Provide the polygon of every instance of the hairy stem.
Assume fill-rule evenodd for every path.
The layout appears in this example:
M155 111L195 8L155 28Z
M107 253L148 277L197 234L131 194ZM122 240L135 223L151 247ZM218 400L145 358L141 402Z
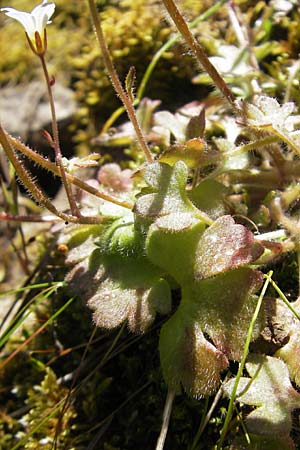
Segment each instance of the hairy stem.
M234 109L236 109L235 98L233 94L229 88L224 80L213 65L209 60L203 48L197 41L191 32L187 23L178 9L174 1L172 0L162 0L168 12L175 24L178 30L184 38L188 45L195 55L197 59L201 65L211 78L216 86Z
M61 175L58 167L53 163L48 160L46 160L40 155L15 138L11 137L8 133L4 133L7 140L13 147L15 147L22 153L41 166L52 173L57 176ZM116 198L106 193L102 192L86 183L78 178L66 172L66 178L68 182L75 185L81 189L97 197L128 209L133 209L133 204L128 202L119 200ZM78 222L82 223L81 220Z
M278 142L279 138L276 136L267 136L267 137L250 142L246 144L243 144L232 149L226 152L225 151L226 156L231 156L242 153L247 153L257 149L265 147Z
M68 183L65 170L63 164L62 160L62 156L59 141L59 136L56 115L55 107L52 90L51 84L47 67L45 59L43 54L39 56L42 66L46 82L51 112L52 120L52 132L53 144L57 166L59 167L61 179L66 192L70 207L72 215L80 217L80 212L77 206L70 187Z
M29 175L18 158L13 149L8 141L4 131L0 125L0 142L8 158L11 162L20 180L24 185L31 193L38 203L42 204L45 207L51 212L65 221L69 221L70 217L67 215L58 211L35 182L31 179Z
M28 222L37 223L46 222L51 223L55 222L55 218L52 216L44 217L46 216L32 215L17 215L9 213L6 213L0 212L0 220L2 221L15 222L21 222L19 223ZM59 221L59 219L56 220Z
M139 87L137 91L137 98L139 101L142 97L149 79L155 67L163 54L169 50L180 38L180 34L178 33L173 36L156 52L151 61L144 75ZM225 4L226 0L221 0L217 2L210 8L190 23L190 30L197 25L202 21L206 20L212 15L219 10L220 7Z
M169 38L167 42L160 47L154 55L145 72L143 76L140 84L137 90L136 99L134 104L137 105L142 98L145 92L147 85L154 70L162 56L180 39L180 34L178 33ZM191 29L201 22L207 19L219 10L222 5L224 5L227 0L221 0L217 2L210 8L190 23L190 27ZM106 132L120 116L125 110L124 106L122 106L113 113L105 123L100 133L100 135Z
M120 98L125 108L129 118L133 126L139 143L144 153L145 157L148 162L153 162L153 157L148 146L144 137L136 116L135 110L132 102L128 96L121 83L111 58L110 54L102 28L101 21L99 14L98 14L94 0L88 0L90 11L96 34L99 44L103 58L105 66L110 78L112 84L117 94Z

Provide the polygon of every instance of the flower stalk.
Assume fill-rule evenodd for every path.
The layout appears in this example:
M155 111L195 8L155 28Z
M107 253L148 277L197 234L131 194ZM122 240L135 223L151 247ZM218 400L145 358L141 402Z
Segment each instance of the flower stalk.
M71 217L57 210L55 207L39 187L29 175L17 156L15 152L8 141L5 133L3 129L0 124L0 142L8 158L12 164L20 180L24 185L31 193L38 203L42 204L45 207L51 212L62 219L66 221L70 221Z
M20 161L8 139L6 134L0 124L0 142L8 158L11 162L20 180L27 189L28 189L35 200L47 209L53 214L66 222L85 224L90 224L103 223L103 217L93 216L81 216L79 217L67 214L57 210L50 200L30 176ZM94 194L99 193L99 191L83 182L79 179L71 175L66 174L69 182L72 182L79 187L89 191ZM47 162L47 165L50 170L57 175L61 175L58 167L54 164L48 161L46 161L40 156L39 156L43 161ZM110 196L104 194L99 197L110 201ZM126 207L123 203L117 201L114 202ZM37 156L32 150L30 151ZM85 187L91 188L89 189L85 189ZM31 159L36 160L36 157Z
M40 59L43 70L47 87L48 97L51 111L52 123L52 132L53 146L55 154L56 163L59 168L62 181L64 187L66 192L72 215L79 217L81 216L81 214L75 200L70 186L67 181L66 172L63 165L62 159L62 155L60 147L59 138L59 134L56 116L55 106L53 97L52 86L49 75L44 54L38 54ZM44 30L45 35L46 37L46 30ZM44 40L47 42L47 39Z
M48 160L44 159L41 155L37 153L21 142L17 139L4 132L4 136L11 147L17 148L20 152L45 169L51 172L56 176L60 176L60 172L57 165ZM66 173L66 177L68 182L73 184L79 188L97 197L128 209L132 209L134 204L124 201L120 200L106 193L102 192L73 175L69 173ZM1 140L1 133L0 135L0 143L2 144L3 140ZM85 220L85 217L81 216L81 220Z
M100 18L94 0L88 0L89 8L96 34L104 61L105 66L110 78L112 84L118 96L121 100L126 110L128 116L133 126L139 143L144 153L146 159L149 163L153 161L153 157L144 137L140 126L137 119L133 103L124 89L120 81L119 77L112 61L105 37L103 31Z
M235 97L229 88L224 80L214 66L209 60L202 46L195 38L191 32L189 27L173 0L163 0L164 5L172 19L178 30L185 39L188 45L193 52L197 59L201 65L211 78L217 88L218 88L225 98L234 109L238 109L235 101Z
M62 155L59 140L59 135L52 89L52 83L50 79L46 63L45 56L47 49L47 37L46 24L51 23L50 19L53 14L55 9L55 5L52 1L50 4L47 0L43 0L43 2L37 6L29 13L17 10L9 7L0 9L3 12L8 16L18 21L22 25L25 30L25 34L30 47L34 54L39 57L42 67L46 83L52 118L52 132L53 136L51 144L54 148L56 163L59 168L63 186L64 186L66 192L72 215L77 217L81 216L79 209L77 206L70 187L68 184L65 171L62 160Z

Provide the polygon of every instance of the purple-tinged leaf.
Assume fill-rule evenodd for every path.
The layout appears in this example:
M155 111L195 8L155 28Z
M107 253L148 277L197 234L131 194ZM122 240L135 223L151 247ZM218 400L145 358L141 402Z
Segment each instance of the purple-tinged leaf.
M249 264L256 260L263 252L263 247L254 241L254 236L247 228L240 224L236 224L231 216L227 215L219 218L205 231L200 239L196 253L195 266L195 276L197 280L214 276L219 273L235 269L243 265Z
M161 331L160 340L160 356L164 376L168 384L178 391L181 384L189 394L197 397L213 394L219 385L221 373L228 365L229 359L241 360L250 322L256 306L257 299L253 294L261 286L262 278L260 272L247 268L239 268L239 269L221 274L212 279L204 280L194 283L189 280L185 281L182 288L182 301L175 314L166 322ZM257 337L262 327L260 317L253 334L253 338Z
M178 310L166 323L162 328L160 338L160 356L164 377L169 386L179 392L181 384L190 395L198 397L211 394L216 390L220 383L220 372L228 366L228 361L225 355L210 343L206 340L198 324L189 320L188 317L183 314Z
M103 256L100 250L96 250L89 259L85 259L73 268L66 278L72 291L83 299L94 312L93 319L97 326L108 329L115 328L127 319L129 330L138 333L143 333L151 325L155 318L156 312L167 313L171 307L171 298L169 284L160 277L160 270L155 267L144 257L122 257L118 254L113 256Z

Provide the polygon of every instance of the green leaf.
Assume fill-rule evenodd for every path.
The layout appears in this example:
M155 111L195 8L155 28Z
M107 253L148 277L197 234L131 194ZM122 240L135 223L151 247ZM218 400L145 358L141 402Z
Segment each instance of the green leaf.
M192 314L201 326L203 332L207 334L214 343L218 349L222 350L231 360L240 360L242 356L245 342L248 332L250 322L256 306L257 300L255 293L260 287L262 283L262 273L244 266L235 270L229 271L210 279L198 281L192 286L187 286L183 292L183 297L182 304L186 303L188 310L193 310ZM253 331L252 339L257 338L261 330L263 322L263 318L261 315Z
M281 331L285 332L285 334L289 336L288 342L276 352L275 356L281 358L286 364L289 370L290 376L297 385L300 386L300 322L286 305L281 301L277 301L276 306L276 315L272 318ZM300 309L300 301L299 299L291 305L299 315Z
M207 215L213 219L216 219L226 213L225 207L224 200L228 191L228 189L222 184L212 179L207 179L202 181L199 185L190 191L188 191L188 196L196 207L202 211L204 211Z
M146 249L147 255L152 262L174 278L181 286L186 282L194 282L194 269L195 253L200 238L204 231L205 227L203 223L198 220L190 213L173 213L160 218L150 227L146 243Z
M183 161L177 161L173 167L166 164L156 162L147 166L144 177L146 182L153 192L153 193L143 195L137 199L135 210L136 215L140 218L147 219L149 223L153 222L159 217L174 213L180 214L183 213L190 213L200 220L203 219L203 214L192 204L187 195L186 188L188 173L188 169L186 165Z
M100 250L96 250L90 257L74 267L67 278L72 290L77 293L81 293L83 299L94 312L93 318L96 325L105 329L115 328L127 320L129 329L134 332L139 333L145 332L155 319L156 312L165 313L169 312L171 305L171 295L168 283L162 279L160 270L154 266L144 257L122 257L118 255L103 255Z
M176 143L183 143L185 140L185 131L187 124L189 120L188 118L179 113L173 114L168 111L160 111L155 114L155 123L156 127L161 127L161 128L169 131L176 139Z
M134 221L134 217L131 211L129 212L113 222L104 229L100 239L95 240L96 245L100 248L103 254L111 255L130 256L143 254L144 250L144 238L137 227L135 227Z
M295 109L294 103L290 102L286 103L281 106L276 99L266 96L259 96L253 104L248 103L245 105L246 109L247 124L252 127L257 128L271 129L276 129L280 130L289 129L289 120L288 120Z
M256 354L251 354L246 364L246 368L251 378L242 377L238 387L237 396L239 402L245 404L256 407L253 411L249 413L246 419L246 425L249 432L259 435L268 436L276 436L280 437L285 436L288 440L292 425L291 412L295 409L300 408L300 394L293 387L290 381L288 369L284 362L277 358ZM227 396L230 396L235 381L234 379L227 382L224 386L224 391Z
M125 88L128 96L131 102L134 103L134 86L136 75L136 71L134 66L131 66L126 77L125 82Z
M228 360L225 355L209 342L205 338L198 324L189 319L180 308L166 323L161 330L159 347L161 363L164 377L169 387L179 393L181 384L186 392L193 396L199 397L210 394L215 391L220 383L220 372L228 366Z
M69 250L67 254L66 264L73 265L84 259L89 256L96 247L95 242L99 237L102 233L104 228L103 225L81 225L71 226L66 229L65 234L61 233L58 244L67 244Z
M160 356L164 376L169 386L178 391L181 384L189 394L197 397L214 393L220 382L220 372L227 367L229 359L240 360L242 356L244 344L248 331L250 321L256 306L256 298L253 294L261 284L262 278L260 273L248 268L239 268L239 269L221 274L212 279L195 282L188 281L182 287L182 301L177 311L162 327L160 338ZM261 323L258 323L253 334L253 338L257 337L261 328Z
M183 161L189 168L194 169L198 168L210 162L208 158L207 151L207 147L205 142L200 138L194 138L189 140L184 144L176 144L168 147L159 157L159 162L166 163L170 165L174 165L178 161Z
M202 138L204 134L205 128L205 109L203 108L198 115L195 116L190 119L186 127L185 134L185 136L187 140L195 138Z

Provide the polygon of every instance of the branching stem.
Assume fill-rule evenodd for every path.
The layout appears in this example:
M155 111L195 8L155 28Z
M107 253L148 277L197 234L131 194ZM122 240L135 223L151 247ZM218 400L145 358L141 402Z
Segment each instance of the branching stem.
M159 61L164 53L165 53L180 39L181 35L177 33L171 36L157 51L153 56L143 76L139 86L137 90L136 96L135 105L139 104L145 92L147 85L154 70ZM207 10L202 14L200 15L189 24L191 29L217 12L222 5L224 5L227 0L220 0L214 4ZM107 131L120 116L125 110L124 106L121 106L113 113L105 123L99 135L101 135Z
M80 217L66 214L56 209L49 198L44 193L42 190L30 176L14 151L13 146L23 150L23 153L49 170L60 177L61 173L57 165L45 160L42 156L37 154L17 140L11 137L9 139L0 124L0 142L8 158L11 162L20 180L31 193L35 200L55 215L66 222L77 223L84 224L82 223L91 224L102 223L104 219L100 216L93 216L89 217L81 216ZM104 193L101 193L96 189L77 178L69 174L66 174L67 181L76 185L80 188L105 200L110 201L124 207L132 209L132 205L130 205L126 202L119 201Z
M23 223L24 222L30 222L34 223L47 222L53 223L56 220L60 220L55 217L56 216L47 217L35 215L17 215L9 213L6 213L0 212L0 221L17 222Z

